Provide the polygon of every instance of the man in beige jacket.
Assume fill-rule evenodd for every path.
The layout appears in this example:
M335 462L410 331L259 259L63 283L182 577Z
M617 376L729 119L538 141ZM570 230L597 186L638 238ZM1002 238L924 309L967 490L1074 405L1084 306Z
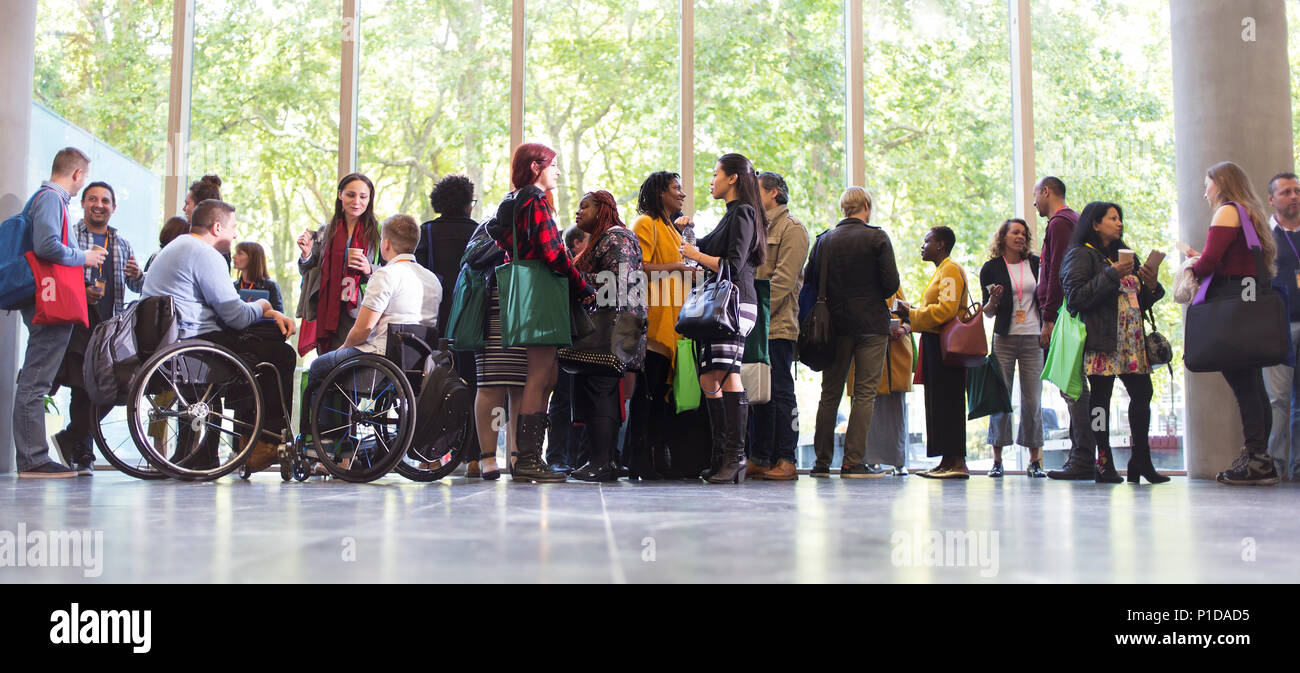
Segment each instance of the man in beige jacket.
M809 247L809 235L804 225L790 215L788 208L788 188L782 176L770 171L759 175L761 193L768 221L766 262L755 271L755 278L771 280L771 317L769 339L769 350L771 361L771 399L769 403L751 406L755 422L748 476L752 478L779 480L797 480L795 464L798 433L798 419L793 374L794 355L799 333L798 314L798 298L803 282L803 270Z

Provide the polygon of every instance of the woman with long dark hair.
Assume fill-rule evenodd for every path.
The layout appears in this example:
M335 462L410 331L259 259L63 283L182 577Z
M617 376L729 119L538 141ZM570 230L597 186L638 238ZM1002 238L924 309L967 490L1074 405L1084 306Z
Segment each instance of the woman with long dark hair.
M239 278L235 283L236 290L259 290L268 292L268 299L274 310L283 312L283 307L281 293L277 283L269 277L265 252L262 246L256 242L246 241L237 244L232 260L234 269L239 272Z
M1205 199L1215 212L1202 253L1192 267L1198 281L1213 273L1213 278L1207 291L1207 299L1241 297L1244 280L1256 276L1254 256L1248 245L1243 226L1253 226L1260 243L1266 274L1273 275L1276 271L1277 242L1269 228L1261 203L1244 171L1235 163L1223 162L1210 167L1205 178ZM1273 485L1279 482L1276 466L1268 452L1268 441L1273 426L1262 367L1222 371L1223 375L1233 392L1237 402L1244 432L1244 444L1238 457L1229 468L1217 475L1217 481L1229 485ZM1251 223L1242 222L1236 205L1244 207ZM1198 335L1189 333L1186 338L1193 339Z
M673 223L680 213L686 196L681 186L679 174L667 171L651 173L641 185L637 203L638 216L633 220L631 229L639 243L645 272L649 281L646 299L648 304L648 340L644 369L636 374L636 384L630 407L624 455L631 477L652 480L668 475L673 414L668 393L679 338L675 326L684 296L684 275L695 271L684 264L681 252L682 235Z
M643 262L637 237L626 228L619 217L617 203L609 191L588 192L581 200L575 217L576 225L590 236L586 246L574 261L574 265L592 287L615 282L611 305L601 304L595 311L603 313L631 312L645 324L647 307L638 292L620 290L639 288ZM612 481L618 478L619 470L613 459L622 418L621 397L618 391L622 376L578 373L573 376L573 421L585 425L588 448L588 462L572 473L573 478L584 481ZM644 365L646 332L642 332L636 358L628 365L628 370L638 370Z
M1029 478L1047 478L1041 464L1043 441L1041 406L1041 375L1044 364L1044 354L1040 344L1041 318L1035 294L1039 275L1039 257L1031 253L1032 235L1024 219L1015 218L1004 221L995 233L988 260L981 269L980 278L985 315L994 318L992 350L1001 370L1008 389L1012 387L1017 367L1020 374L1020 421L1015 441L1029 450L1030 460L1026 473ZM994 413L989 421L988 442L993 447L994 464L988 475L995 478L1003 476L1002 450L1013 443L1012 432L1013 413Z
M1129 419L1132 441L1132 452L1128 465L1128 482L1138 484L1143 477L1153 484L1166 482L1170 479L1156 472L1151 461L1149 443L1150 405L1153 392L1142 317L1164 294L1154 269L1136 265L1132 257L1120 258L1119 251L1128 248L1121 238L1123 231L1123 210L1117 203L1092 202L1081 213L1062 264L1061 278L1065 297L1065 309L1080 317L1086 328L1083 368L1090 390L1090 420L1097 446L1095 481L1099 483L1120 483L1110 444L1110 400L1116 378L1122 381L1129 396Z
M746 338L754 326L758 315L758 300L754 285L754 271L765 262L768 224L756 171L750 161L741 154L730 153L718 158L710 185L711 197L726 202L726 212L712 232L698 241L698 247L683 242L681 250L684 257L697 262L714 276L719 275L725 263L732 282L739 291L739 333L729 338L717 338L699 343L699 379L709 416L712 435L712 466L700 476L711 483L743 483L747 468L744 441L748 428L748 400L740 378L740 369Z
M357 172L346 176L339 182L332 219L315 232L307 231L298 237L297 244L301 251L298 267L304 277L297 316L315 322L315 340L311 344L299 344L299 351L303 352L313 346L322 354L334 350L342 344L356 319L361 301L361 290L375 267L382 263L379 253L379 227L374 212L374 188L370 178Z
M517 251L520 260L541 260L556 273L568 278L571 295L585 304L594 300L595 291L573 265L564 246L561 233L554 220L553 192L558 183L559 171L554 150L540 143L524 143L515 150L511 163L511 181L515 191L507 195L498 208L494 225L488 228L498 247L511 256ZM556 346L528 346L527 353L526 378L515 432L518 456L512 471L512 479L517 481L558 482L567 480L566 474L550 471L541 454L548 424L547 409L549 398L558 378L557 350ZM494 335L490 324L485 339L501 336L499 324Z

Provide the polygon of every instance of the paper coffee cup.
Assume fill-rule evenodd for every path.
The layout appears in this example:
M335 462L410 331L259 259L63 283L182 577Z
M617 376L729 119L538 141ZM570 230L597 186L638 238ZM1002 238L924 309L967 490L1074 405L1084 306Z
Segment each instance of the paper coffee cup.
M1131 261L1135 260L1135 254L1133 250L1127 249L1119 249L1118 252L1120 262Z

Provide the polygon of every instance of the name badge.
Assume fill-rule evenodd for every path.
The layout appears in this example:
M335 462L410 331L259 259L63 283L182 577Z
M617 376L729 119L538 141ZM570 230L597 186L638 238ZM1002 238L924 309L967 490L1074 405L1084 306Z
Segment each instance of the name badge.
M1027 312L1023 310L1016 310L1015 313L1015 322L1019 323L1023 323L1027 322Z
M1300 289L1300 271L1297 271L1296 276L1296 287Z

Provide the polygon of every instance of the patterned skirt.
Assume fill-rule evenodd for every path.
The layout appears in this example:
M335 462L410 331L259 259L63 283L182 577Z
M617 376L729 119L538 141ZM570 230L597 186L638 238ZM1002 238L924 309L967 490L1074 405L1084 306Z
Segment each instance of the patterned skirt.
M739 305L739 321L740 333L732 337L716 339L699 343L698 347L700 351L698 370L701 374L708 371L724 371L730 374L739 374L746 340L756 323L758 307L754 304L743 303Z
M502 348L501 339L501 324L498 292L495 284L490 284L487 329L484 335L484 348L475 353L477 385L481 387L503 386L524 387L527 380L527 350L523 347Z

